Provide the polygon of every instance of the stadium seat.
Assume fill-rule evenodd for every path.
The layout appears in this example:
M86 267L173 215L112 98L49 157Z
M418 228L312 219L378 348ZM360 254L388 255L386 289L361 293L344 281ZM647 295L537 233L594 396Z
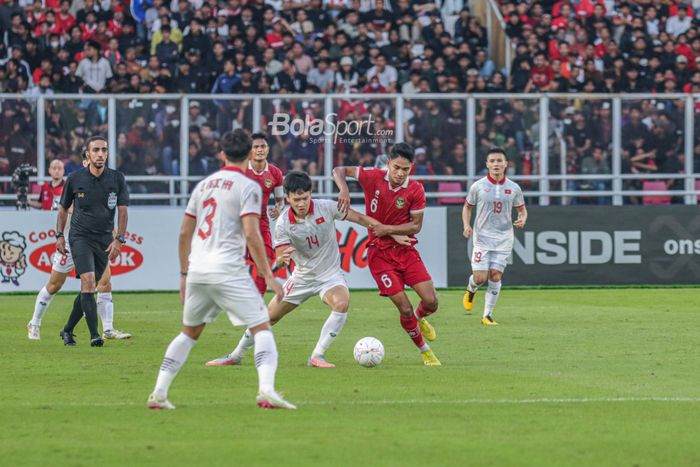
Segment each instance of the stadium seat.
M458 193L464 191L460 182L438 182L438 192L447 192ZM449 196L447 197L442 197L437 200L439 204L444 205L460 205L464 203L464 200L462 196Z
M662 205L671 203L671 196L667 195L657 196L643 196L642 200L644 205ZM659 191L668 190L667 185L665 181L643 181L643 191Z

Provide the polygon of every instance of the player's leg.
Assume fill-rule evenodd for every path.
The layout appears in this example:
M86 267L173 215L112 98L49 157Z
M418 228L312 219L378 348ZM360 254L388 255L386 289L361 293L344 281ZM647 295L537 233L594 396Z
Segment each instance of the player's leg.
M475 248L472 253L471 261L472 275L470 276L466 292L463 298L463 306L466 311L471 311L475 302L476 295L478 288L484 285L488 279L488 256L489 252L481 251Z
M129 339L132 335L128 333L122 332L114 328L113 324L114 316L114 307L112 294L111 273L111 269L108 265L104 273L97 286L97 311L102 321L103 335L103 339Z
M246 329L235 349L229 355L209 361L204 365L209 366L225 366L240 365L244 356L254 345L254 335L250 329ZM298 306L296 303L291 303L281 300L275 295L268 306L269 319L271 324L274 325L286 315Z
M427 270L417 250L411 248L404 251L401 257L404 282L414 289L421 299L414 313L419 322L420 329L424 337L430 341L436 340L437 336L436 331L426 318L438 310L438 301L437 294L430 275Z
M340 333L347 319L347 314L350 298L349 290L343 280L343 284L338 284L320 292L321 298L331 309L331 313L322 327L319 339L308 361L309 366L324 368L332 368L336 365L325 361L325 354L327 350Z
M492 314L500 294L501 286L501 280L504 266L494 262L492 262L489 272L489 280L485 298L484 311L482 317L482 323L486 325L497 325L492 316Z
M419 326L418 320L415 316L413 307L405 292L402 291L388 297L393 302L400 314L400 322L402 327L414 343L419 349L421 353L421 357L425 365L440 365L439 361L435 356L427 343L425 342Z
M207 323L212 321L217 316L219 309L212 298L213 288L210 284L202 284L188 283L186 287L183 315L183 325L181 333L172 340L167 349L158 374L156 383L153 393L148 397L147 407L153 409L173 409L176 407L167 399L170 386L187 359L191 350L196 343Z
M28 338L32 340L40 340L40 328L42 319L55 295L62 287L69 273L60 272L52 269L48 283L41 289L36 298L34 311L31 321L27 324L28 332Z

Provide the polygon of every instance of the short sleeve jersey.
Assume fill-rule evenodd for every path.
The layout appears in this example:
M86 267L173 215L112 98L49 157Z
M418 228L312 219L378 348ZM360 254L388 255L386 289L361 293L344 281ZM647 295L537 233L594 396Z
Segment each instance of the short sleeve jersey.
M66 211L73 205L73 211L70 228L72 237L111 236L114 228L115 209L119 206L129 206L129 191L123 174L115 170L105 168L100 176L93 175L88 168L83 168L70 174L65 182L60 203Z
M489 176L477 180L471 187L466 200L470 206L476 206L476 216L474 226L474 247L486 251L492 251L511 252L513 245L512 209L524 205L524 198L521 189L518 184L505 177L499 182Z
M246 216L260 216L261 190L256 182L247 178L241 170L228 166L201 181L196 187L191 196L186 209L186 214L196 219L195 231L192 239L188 273L188 281L199 283L215 283L227 279L249 277L245 259L246 241L241 219Z
M367 215L386 225L398 225L410 222L412 215L421 213L425 210L426 204L425 192L421 183L408 179L399 187L391 187L387 169L363 168L358 167L356 177L362 188L364 193L366 211ZM369 234L370 244L382 249L399 245L390 237L376 237L370 230Z
M59 205L59 204L65 184L65 181L61 181L59 185L54 187L50 181L49 181L42 185L40 194L41 208L43 210L57 210Z
M253 169L252 164L249 162L245 175L259 184L261 188L262 192L260 220L261 229L265 228L269 229L269 221L267 213L267 208L270 197L276 190L279 197L283 195L282 188L284 177L282 171L277 167L271 164L267 163L265 169L261 172L257 172Z
M275 227L275 247L292 246L296 250L291 254L296 266L292 276L297 280L322 282L340 273L340 256L336 231L335 221L344 219L346 215L337 209L337 202L328 200L312 200L309 213L304 219L297 218L290 207L280 215Z

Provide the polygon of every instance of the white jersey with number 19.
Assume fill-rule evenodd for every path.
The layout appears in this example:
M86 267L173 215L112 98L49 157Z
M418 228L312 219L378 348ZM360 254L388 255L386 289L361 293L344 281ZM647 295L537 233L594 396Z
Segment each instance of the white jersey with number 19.
M231 278L248 276L248 269L245 261L246 241L242 226L241 218L249 215L260 216L261 206L261 188L256 182L246 177L242 171L233 167L227 166L199 182L192 194L186 209L186 215L196 218L195 232L192 241L189 259L188 282L207 283L217 283Z
M474 235L474 248L481 251L508 252L512 250L514 238L512 219L512 209L525 205L522 191L518 184L505 177L498 182L489 175L478 180L471 186L466 201L469 205L477 208L473 231Z

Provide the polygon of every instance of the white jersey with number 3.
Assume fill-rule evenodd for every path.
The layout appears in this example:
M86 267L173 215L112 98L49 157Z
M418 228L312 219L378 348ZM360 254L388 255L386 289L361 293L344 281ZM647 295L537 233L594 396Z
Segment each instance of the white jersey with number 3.
M248 277L248 269L244 258L246 249L246 239L243 230L241 218L248 215L260 216L262 195L260 186L254 181L248 178L237 168L227 166L199 182L192 194L186 209L186 215L196 218L196 226L192 241L189 259L188 282L215 283L234 277Z
M337 202L328 200L311 200L310 211L304 219L297 219L290 207L280 215L275 227L275 248L290 245L296 249L291 256L295 263L294 278L301 281L313 281L322 282L340 273L340 256L336 233L335 220L341 220L345 218L345 214L337 209Z
M474 248L483 251L493 251L510 252L513 246L514 236L513 232L512 209L524 205L524 198L521 189L518 184L505 177L499 182L489 176L477 180L471 187L466 200L470 206L476 206L476 216L473 229L474 235Z

